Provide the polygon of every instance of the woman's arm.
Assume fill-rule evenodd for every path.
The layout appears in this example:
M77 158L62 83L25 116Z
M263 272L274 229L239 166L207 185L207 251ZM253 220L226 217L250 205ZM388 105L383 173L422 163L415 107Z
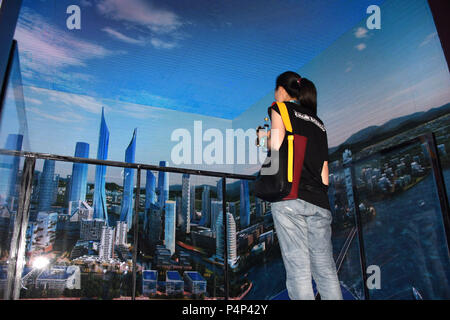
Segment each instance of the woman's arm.
M279 150L285 135L285 128L282 119L281 115L272 109L271 112L271 129L269 132L267 140L267 148L278 150ZM273 140L273 144L272 146L272 142Z
M329 183L329 176L328 161L324 161L321 175L323 184L328 185Z

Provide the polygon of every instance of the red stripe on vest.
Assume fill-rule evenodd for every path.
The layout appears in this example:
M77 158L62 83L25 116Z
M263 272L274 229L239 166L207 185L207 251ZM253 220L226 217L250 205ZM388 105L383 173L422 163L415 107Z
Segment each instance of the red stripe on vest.
M294 154L293 163L294 167L293 176L292 186L289 195L288 195L282 199L284 200L298 199L298 188L301 177L301 173L302 171L305 154L307 141L307 137L296 134L294 134Z

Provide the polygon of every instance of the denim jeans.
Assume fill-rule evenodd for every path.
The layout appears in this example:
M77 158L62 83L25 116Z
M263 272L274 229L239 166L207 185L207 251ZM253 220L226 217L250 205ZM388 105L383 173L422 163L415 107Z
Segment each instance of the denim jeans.
M280 246L283 261L286 271L286 286L291 300L314 300L311 275L313 277L322 300L342 300L342 294L336 271L336 266L333 258L331 238L331 225L332 217L330 211L300 199L279 201L272 203L272 214L275 228Z

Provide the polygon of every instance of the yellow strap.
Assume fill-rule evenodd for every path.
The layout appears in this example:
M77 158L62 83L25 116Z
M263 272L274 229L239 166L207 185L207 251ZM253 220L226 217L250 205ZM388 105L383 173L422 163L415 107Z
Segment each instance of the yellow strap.
M292 132L292 128L288 112L285 103L281 102L276 102L279 108L283 122L287 131Z
M294 135L289 135L287 136L288 140L288 182L292 182L293 178L293 147Z

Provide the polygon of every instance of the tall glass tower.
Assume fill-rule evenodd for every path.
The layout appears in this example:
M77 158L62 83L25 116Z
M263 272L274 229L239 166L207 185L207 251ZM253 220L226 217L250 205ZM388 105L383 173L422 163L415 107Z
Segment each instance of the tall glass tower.
M55 161L46 159L44 162L43 171L40 178L39 193L38 212L45 211L47 212L50 211L53 200L54 192L54 181Z
M20 157L15 157L7 155L0 155L0 202L6 202L8 198L16 196L16 189L17 175L19 167ZM5 145L5 149L12 150L21 151L22 147L23 139L23 135L13 134L9 134Z
M146 173L146 188L145 186L146 192L145 199L144 230L146 230L147 231L149 226L151 210L151 205L155 205L156 203L156 180L155 176L151 170L147 170Z
M93 203L94 211L94 218L103 219L109 226L108 217L106 199L105 180L106 170L106 166L102 165L97 165L96 168L95 180L94 197ZM109 132L104 116L104 108L102 108L102 113L100 129L99 134L99 139L97 155L97 159L106 160L108 155L109 136Z
M145 208L146 210L150 208L150 204L156 204L156 194L155 190L156 184L156 180L155 176L151 170L147 170L146 175L146 193Z
M158 203L161 209L163 209L165 202L165 201L169 199L169 176L168 172L163 171L159 171L158 174ZM162 166L167 166L167 161L160 161L159 165Z
M220 261L224 261L224 242L227 241L228 253L228 262L230 266L234 266L238 260L237 253L236 226L233 216L230 212L226 212L227 228L227 236L224 235L223 214L219 214L216 221L216 228L217 232L216 241L216 256Z
M202 215L199 224L203 226L210 227L211 223L210 216L211 205L210 196L210 186L204 186L202 194Z
M175 229L176 209L176 202L171 200L167 200L165 203L165 230L164 239L165 247L170 250L171 254L175 254L175 233L176 227Z
M85 201L86 197L87 179L88 168L88 164L84 163L74 163L73 166L70 186L70 190L65 191L70 191L69 196L69 201ZM84 142L77 142L75 150L75 157L89 158L89 144Z
M223 193L222 186L222 182L223 178L222 178L217 181L217 200L223 200L222 197L222 191Z
M241 228L245 228L249 226L250 224L250 205L249 194L248 181L246 180L241 180L240 189L240 224Z
M190 233L190 229L191 207L190 203L191 199L190 192L191 192L190 183L190 175L188 174L183 174L182 179L182 196L181 219L180 224L182 233Z
M124 168L124 181L123 183L124 187L120 221L128 223L127 224L128 231L132 226L133 206L133 200L134 178L134 169L130 168ZM128 147L127 148L125 154L125 162L131 163L135 163L136 136L137 128L134 128L133 136Z

